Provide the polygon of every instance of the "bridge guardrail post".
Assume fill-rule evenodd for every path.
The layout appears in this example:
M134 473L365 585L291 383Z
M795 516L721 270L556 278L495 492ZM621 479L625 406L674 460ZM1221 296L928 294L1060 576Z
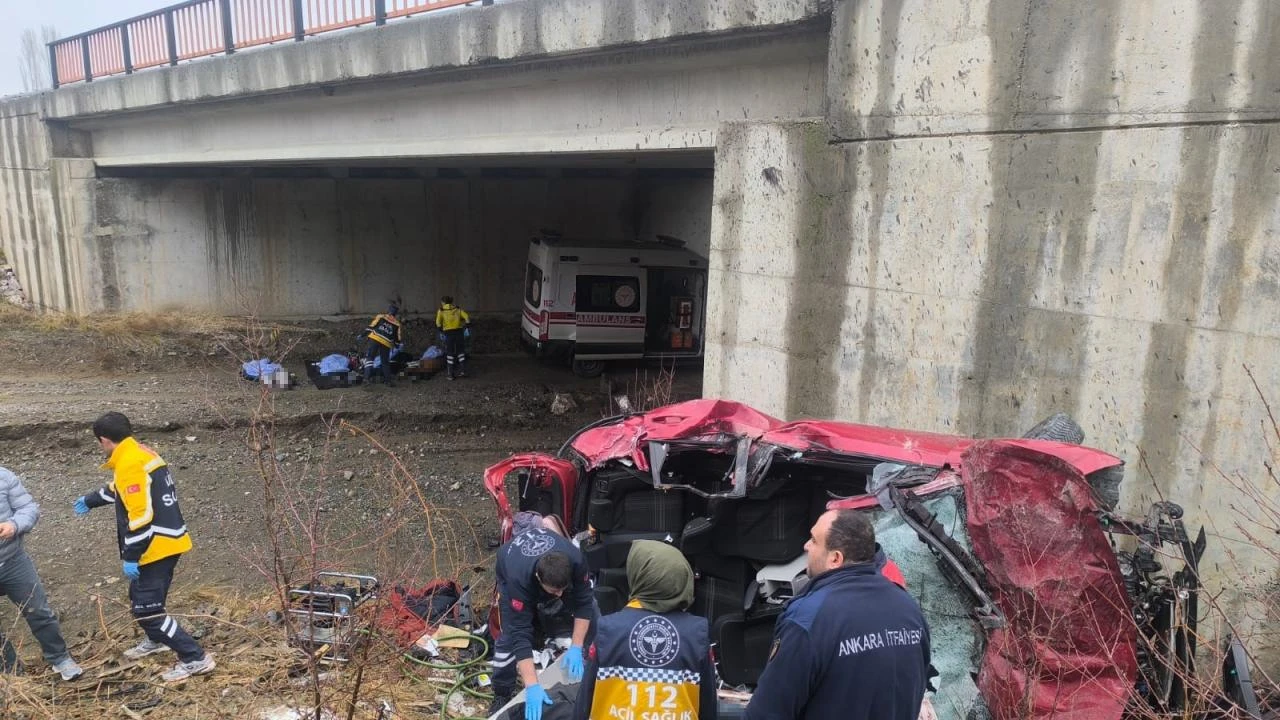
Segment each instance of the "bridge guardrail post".
M164 11L164 24L168 56L170 66L176 66L178 62L177 42L173 9Z
M132 74L134 70L131 54L131 44L129 26L125 24L120 26L121 40L121 49L123 57L123 66L125 74Z
M374 18L376 26L380 26L385 25L387 19L386 8L386 0L374 0Z
M56 47L56 43L51 43L46 46L49 54L49 64L51 75L51 83L52 89L58 89L60 85Z
M295 41L302 42L305 38L305 20L303 12L303 0L292 0L291 4L294 36Z
M85 82L92 82L92 68L89 39L89 35L85 35L80 40L82 54L82 58Z
M231 11L231 4L230 0L219 0L222 28L224 48L225 54L229 55L235 53L234 36L234 26Z

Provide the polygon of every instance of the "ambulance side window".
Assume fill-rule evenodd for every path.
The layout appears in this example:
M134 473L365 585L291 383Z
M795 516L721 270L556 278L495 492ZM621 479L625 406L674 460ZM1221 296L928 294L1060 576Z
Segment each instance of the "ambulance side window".
M636 312L640 307L640 291L639 278L623 276L578 275L576 293L576 311L581 312Z
M537 308L541 306L543 290L542 284L543 280L543 274L540 268L531 262L528 264L526 276L526 300L530 306Z

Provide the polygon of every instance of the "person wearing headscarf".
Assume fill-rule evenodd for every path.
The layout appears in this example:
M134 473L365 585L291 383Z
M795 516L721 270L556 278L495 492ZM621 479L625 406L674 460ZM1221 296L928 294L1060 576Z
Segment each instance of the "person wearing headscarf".
M627 560L627 576L631 600L624 609L601 618L576 705L578 720L601 720L621 718L672 717L682 720L714 720L717 716L716 675L711 653L707 619L686 612L694 598L694 574L684 555L673 546L654 540L633 541Z

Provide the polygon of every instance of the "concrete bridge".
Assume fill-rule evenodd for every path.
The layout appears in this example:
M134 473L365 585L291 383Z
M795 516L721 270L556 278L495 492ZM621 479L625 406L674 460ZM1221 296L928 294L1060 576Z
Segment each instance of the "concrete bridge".
M606 238L674 234L709 253L712 268L705 392L747 400L778 415L832 417L976 434L1016 434L1055 409L1073 413L1094 443L1131 459L1126 504L1137 509L1159 493L1185 503L1218 534L1240 536L1219 470L1263 479L1269 454L1265 411L1248 371L1274 403L1280 394L1280 134L1280 11L1255 1L1066 3L1037 0L513 0L77 85L1 104L0 243L40 305L77 312L166 308L290 315L369 311L397 294L415 311L446 290L482 311L514 311L518 307L526 238L539 226ZM1278 572L1256 555L1247 569L1259 577Z

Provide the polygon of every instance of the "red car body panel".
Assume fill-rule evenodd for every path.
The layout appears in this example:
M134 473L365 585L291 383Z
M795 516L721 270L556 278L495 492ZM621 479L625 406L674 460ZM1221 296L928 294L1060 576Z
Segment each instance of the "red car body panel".
M1117 559L1097 519L1097 507L1082 473L1064 460L1007 440L975 443L963 456L963 473L967 512L966 525L975 556L984 567L990 594L1006 619L1008 626L990 631L977 685L996 719L1053 718L1060 720L1089 720L1120 717L1137 678L1137 635Z
M1136 633L1117 560L1096 516L1098 510L1085 475L1122 464L1120 459L1093 448L1041 440L1017 439L988 440L829 421L801 421L788 424L736 402L699 400L669 406L582 431L569 445L587 473L613 460L629 460L640 470L648 471L648 442L709 442L708 451L726 452L734 439L749 438L755 447L770 446L812 457L853 456L942 469L932 481L909 488L910 494L923 498L961 485L965 494L966 526L973 554L986 572L985 586L1008 625L987 633L985 650L978 672L978 686L995 719L1119 719L1137 678ZM488 469L484 483L497 502L505 541L510 534L512 512L503 492L503 475L520 467L543 468L565 484L565 521L572 519L571 497L580 478L575 463L548 455L526 453ZM828 508L867 509L878 505L876 498L865 495L828 502Z

